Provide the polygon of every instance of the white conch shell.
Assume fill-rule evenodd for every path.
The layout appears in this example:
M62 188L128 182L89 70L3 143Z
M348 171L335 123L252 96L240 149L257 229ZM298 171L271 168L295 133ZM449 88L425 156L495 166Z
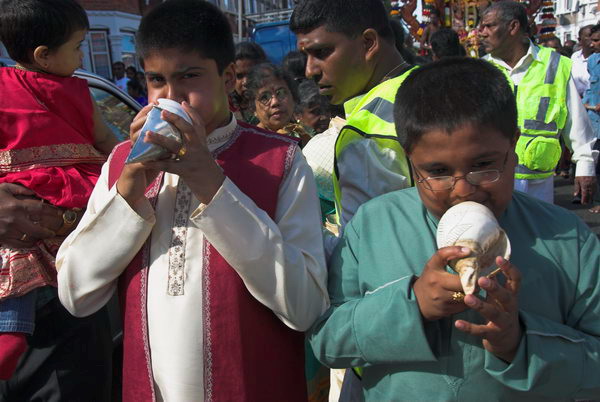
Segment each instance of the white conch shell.
M456 260L450 261L449 265L459 274L465 294L473 294L477 287L478 278L489 274L495 269L495 260L496 256L502 256L506 259L510 258L511 249L509 240L505 233L500 227L494 215L487 207L478 203L468 201L456 205L447 210L440 220L436 235L438 248L450 246L461 246L468 247L472 252L468 257Z

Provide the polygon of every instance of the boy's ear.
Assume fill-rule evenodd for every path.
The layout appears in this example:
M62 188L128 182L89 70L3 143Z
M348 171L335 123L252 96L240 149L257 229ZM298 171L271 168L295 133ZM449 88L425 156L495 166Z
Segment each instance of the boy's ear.
M511 147L515 147L518 140L521 134L519 129L517 129L514 135L512 140L511 141Z
M224 81L225 87L228 94L232 92L234 90L236 81L235 67L235 63L231 63L224 69L222 74Z
M365 59L368 61L372 61L379 52L380 48L380 41L381 39L377 31L371 28L367 28L362 34L363 43L365 51Z
M48 59L50 55L49 47L45 46L39 46L34 49L33 54L33 61L45 69L46 68L47 68L49 64L49 60Z

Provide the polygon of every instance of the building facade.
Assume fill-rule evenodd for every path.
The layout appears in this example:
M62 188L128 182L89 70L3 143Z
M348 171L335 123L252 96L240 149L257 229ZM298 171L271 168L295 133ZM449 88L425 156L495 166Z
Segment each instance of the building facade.
M556 0L556 15L558 22L556 30L556 36L560 39L562 43L570 39L577 42L579 29L587 25L594 25L598 23L600 18L599 3L597 0Z
M123 61L126 66L133 66L140 69L136 56L135 35L142 17L146 12L165 0L77 0L87 12L90 24L90 29L82 46L84 54L83 68L112 80L112 64L117 61ZM248 36L251 30L252 21L246 18L245 14L255 14L293 7L293 0L207 0L221 8L229 18L236 41ZM239 32L240 4L242 8L241 36ZM5 49L0 45L0 56L8 56Z

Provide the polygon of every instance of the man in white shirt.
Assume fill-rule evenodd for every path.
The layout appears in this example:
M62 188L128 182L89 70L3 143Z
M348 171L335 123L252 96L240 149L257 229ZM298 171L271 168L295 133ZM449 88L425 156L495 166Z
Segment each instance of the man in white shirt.
M515 189L526 192L533 196L548 202L553 203L553 180L552 173L556 165L542 169L535 169L536 163L548 163L547 159L559 161L560 149L557 136L562 135L566 145L573 150L572 160L576 163L575 186L574 194L580 195L583 203L590 203L595 184L595 156L598 152L592 150L595 140L588 116L578 94L572 77L567 72L565 78L566 88L559 88L565 94L565 98L535 98L523 99L527 90L531 91L532 76L527 74L529 70L539 71L547 77L554 77L561 62L567 70L569 60L552 51L543 50L532 43L527 36L527 16L524 8L521 4L509 1L504 1L493 4L484 11L480 27L480 34L484 48L488 54L485 58L505 71L512 81L515 87L520 118L519 123L522 145L517 147L517 153L521 152L516 172L529 178L515 178ZM542 54L546 57L550 54L552 60L548 69L542 69L548 63L542 58ZM534 139L538 143L542 143L542 147L528 150L529 144L534 144ZM534 112L531 120L522 120L523 115ZM554 133L541 129L553 126ZM531 164L525 160L526 156L534 159ZM541 83L536 88L543 86L543 76L539 76ZM565 117L557 123L558 115ZM543 148L554 139L555 143ZM550 105L554 108L548 112Z
M129 82L129 78L125 74L125 65L122 61L118 61L112 64L113 79L116 86L124 92L127 93L127 83Z
M594 53L591 44L591 29L594 25L588 25L583 27L579 30L578 39L581 49L573 53L571 60L573 61L572 70L572 77L580 97L583 97L584 93L589 87L589 74L587 68L587 60L590 55Z

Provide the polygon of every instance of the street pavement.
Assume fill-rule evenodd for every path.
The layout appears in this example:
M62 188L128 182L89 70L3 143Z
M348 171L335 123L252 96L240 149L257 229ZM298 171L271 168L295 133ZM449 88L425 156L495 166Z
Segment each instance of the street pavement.
M577 214L582 220L588 224L593 232L600 236L600 214L593 214L587 211L592 206L590 205L572 204L573 194L573 184L572 179L566 179L559 177L555 177L555 204L570 210Z

